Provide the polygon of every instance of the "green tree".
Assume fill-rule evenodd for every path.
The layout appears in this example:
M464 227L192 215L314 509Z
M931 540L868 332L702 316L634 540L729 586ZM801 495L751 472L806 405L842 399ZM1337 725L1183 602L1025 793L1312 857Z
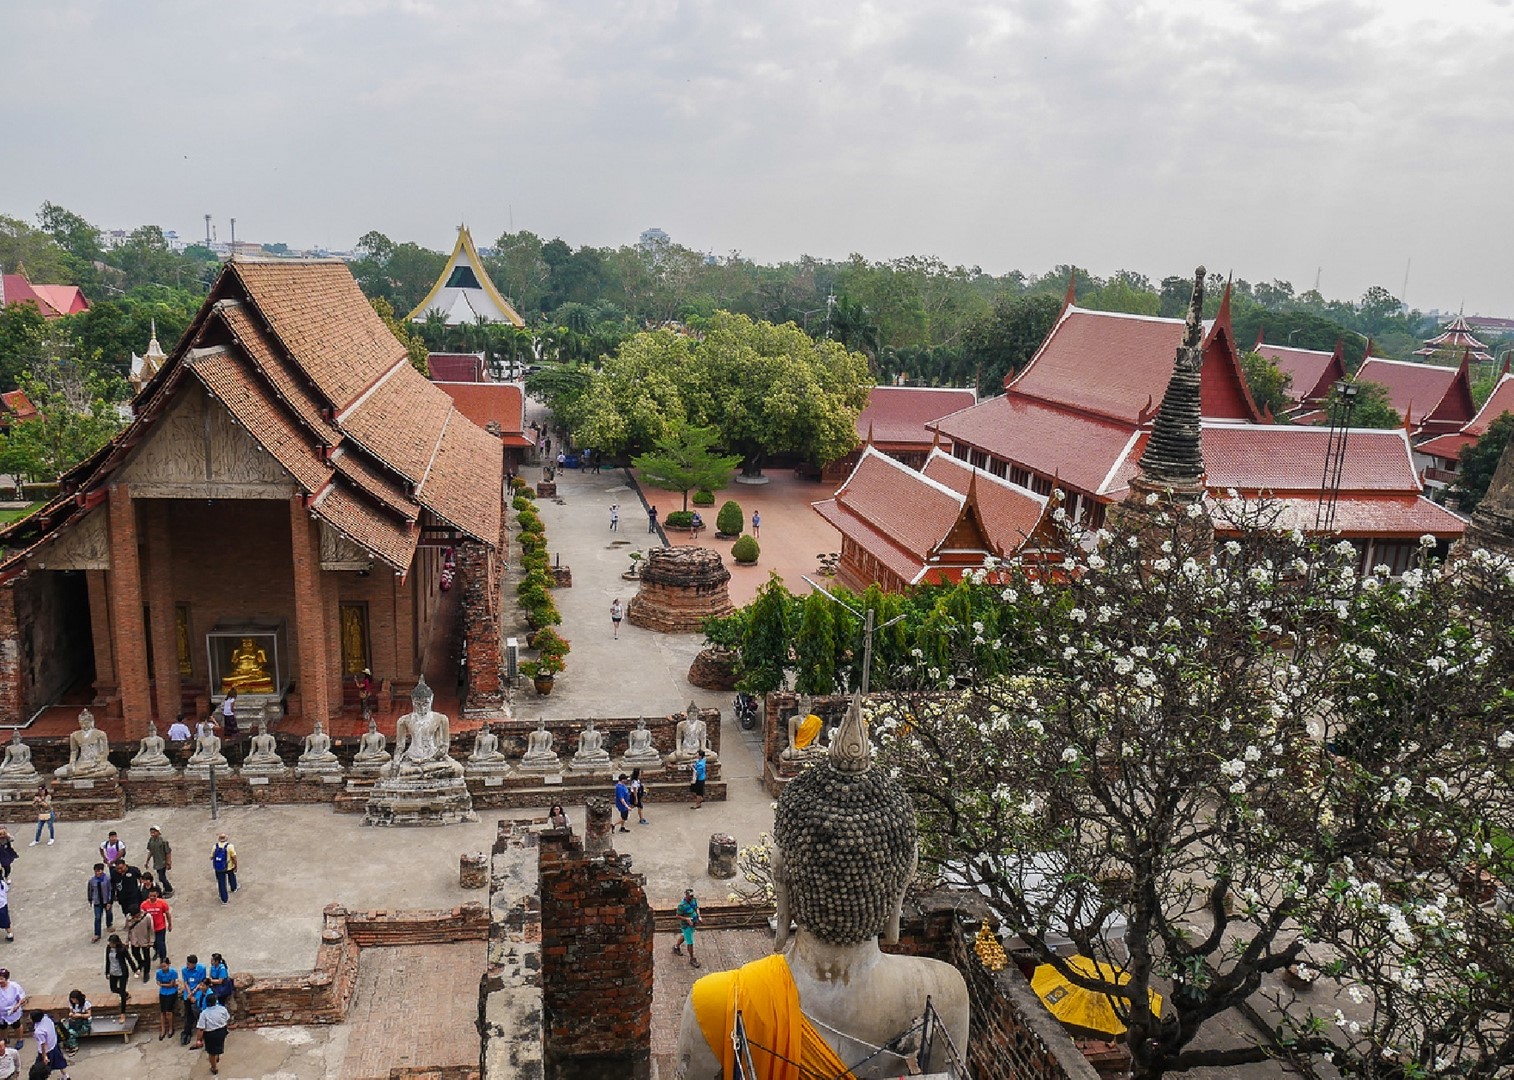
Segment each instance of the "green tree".
M203 302L202 292L167 286L143 286L118 297L94 303L88 311L68 317L69 329L77 335L81 354L92 366L105 368L117 375L126 376L131 353L145 351L155 326L159 340L166 351L171 351Z
M81 216L51 202L45 202L37 215L42 231L51 237L67 254L72 261L75 274L87 269L92 270L92 264L103 259L100 230L91 224Z
M1494 473L1514 432L1514 413L1504 412L1489 425L1488 431L1474 443L1464 447L1460 454L1460 468L1455 488L1461 511L1469 514L1476 509L1486 494Z
M740 457L720 455L714 448L717 436L714 428L694 426L683 421L673 421L670 433L656 442L653 450L632 458L632 464L641 474L641 479L652 486L682 494L683 510L688 510L688 492L692 489L718 491L729 485L732 473L740 464Z
M1061 310L1061 299L1048 293L1026 296L1002 296L995 300L989 313L973 323L963 336L969 362L975 365L977 390L982 397L1003 393L1004 381L1026 365L1051 331Z
M0 215L0 273L24 273L29 279L38 283L64 283L71 277L66 253L50 235L16 218Z
M1242 354L1241 363L1245 378L1258 409L1265 411L1270 408L1272 415L1280 420L1291 404L1288 394L1292 380L1291 375L1280 370L1275 362L1258 352L1249 351Z
M1148 286L1143 288L1137 282L1138 276L1132 276L1127 270L1080 301L1080 306L1093 310L1117 312L1155 316L1159 314L1161 307L1161 296Z
M740 688L759 695L783 687L790 662L790 628L793 624L795 600L777 574L773 572L746 610L740 656Z
M1392 429L1403 425L1403 417L1391 403L1389 392L1382 384L1370 382L1353 382L1357 390L1355 402L1350 411L1349 423L1352 428ZM1345 398L1337 391L1332 397L1322 424L1334 422L1345 415Z
M802 600L800 621L793 640L795 675L795 689L799 694L826 695L836 693L843 646L838 638L834 602L822 593L814 590Z
M115 404L124 397L124 387L120 381L70 362L53 358L37 371L21 376L20 386L39 411L35 418L16 424L0 439L0 470L35 480L52 480L103 446L123 425Z
M0 392L17 389L19 378L42 362L45 345L49 337L49 323L34 304L11 303L0 307Z
M569 425L580 445L618 452L643 450L669 434L674 421L701 421L686 405L685 390L694 383L695 345L691 339L666 328L629 337L599 371L593 373L572 417L557 413L558 419Z

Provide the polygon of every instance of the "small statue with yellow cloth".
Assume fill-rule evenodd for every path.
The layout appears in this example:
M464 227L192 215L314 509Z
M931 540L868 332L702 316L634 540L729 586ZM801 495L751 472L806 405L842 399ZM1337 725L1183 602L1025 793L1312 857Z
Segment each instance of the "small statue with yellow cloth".
M731 1039L739 1015L756 1080L797 1080L802 1076L873 1078L900 1076L920 1049L920 1023L928 998L958 1054L965 1055L969 1026L968 993L963 977L953 966L932 959L883 954L878 937L897 942L904 895L917 863L917 831L912 803L898 782L871 766L871 748L859 698L855 698L826 755L786 785L777 803L772 871L777 903L775 954L734 970L707 975L694 984L681 1021L676 1076L683 1080L719 1080L736 1076L736 1050ZM939 1037L920 1069L939 1072L947 1058Z
M788 745L780 754L781 760L796 764L808 764L825 757L826 751L818 739L823 727L823 720L812 711L812 701L807 695L799 699L796 712L788 719Z

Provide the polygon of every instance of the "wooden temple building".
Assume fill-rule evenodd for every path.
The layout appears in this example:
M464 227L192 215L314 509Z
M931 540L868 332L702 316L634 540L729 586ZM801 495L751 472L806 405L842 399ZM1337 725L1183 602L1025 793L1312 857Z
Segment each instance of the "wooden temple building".
M1455 432L1442 434L1418 443L1415 447L1416 461L1421 465L1426 485L1433 488L1443 488L1456 484L1460 469L1460 456L1463 449L1485 435L1492 423L1505 413L1514 411L1514 376L1510 372L1510 364L1506 358L1500 377L1491 394L1474 416Z
M1477 411L1471 388L1470 355L1464 351L1458 366L1452 366L1396 360L1371 356L1370 351L1355 375L1356 381L1377 383L1387 390L1389 402L1399 414L1412 439L1417 442L1457 431L1473 417Z
M1005 392L929 425L951 444L951 455L978 474L979 493L993 480L1027 497L1063 492L1063 508L1074 519L1101 526L1110 507L1126 500L1150 444L1161 403L1174 377L1174 359L1195 350L1199 358L1192 395L1203 469L1200 482L1209 502L1264 501L1276 512L1278 525L1313 530L1322 497L1330 501L1333 533L1356 544L1366 564L1407 567L1423 534L1435 536L1443 550L1464 532L1465 520L1425 498L1407 431L1350 430L1336 483L1324 484L1331 437L1328 428L1268 423L1250 396L1232 334L1228 287L1217 314L1190 347L1186 320L1084 310L1068 300L1048 336L1026 366L1006 379ZM842 577L866 582L877 576L878 544L898 531L901 518L937 520L922 510L921 479L905 476L901 468L884 472L874 464L865 476L860 467L835 498L815 507L842 532ZM981 549L997 554L1023 550L1030 534L1023 524L996 534L992 517L974 516L986 529ZM895 539L900 565L924 565L922 542ZM1217 515L1216 530L1225 533L1224 515Z
M34 514L0 531L0 723L15 725L70 694L137 739L155 717L162 731L179 711L203 711L235 687L239 706L260 705L311 721L337 714L354 677L365 669L400 694L414 684L437 616L445 564L452 563L462 591L459 613L469 657L464 707L483 716L501 707L498 575L503 519L503 447L415 369L340 261L232 259L224 268L190 327L132 400L132 419L110 443L60 478L60 494Z
M1286 394L1291 404L1286 416L1295 422L1312 423L1320 418L1331 390L1339 382L1348 378L1344 360L1344 341L1339 339L1332 352L1265 343L1260 331L1252 350L1273 362L1291 380Z

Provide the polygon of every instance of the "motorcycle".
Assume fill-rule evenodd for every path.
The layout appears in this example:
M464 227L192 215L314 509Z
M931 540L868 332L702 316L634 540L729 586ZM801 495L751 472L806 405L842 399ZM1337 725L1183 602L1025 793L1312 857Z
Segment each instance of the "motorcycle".
M741 728L748 731L755 729L758 723L758 704L755 696L744 692L739 692L733 702L733 709Z

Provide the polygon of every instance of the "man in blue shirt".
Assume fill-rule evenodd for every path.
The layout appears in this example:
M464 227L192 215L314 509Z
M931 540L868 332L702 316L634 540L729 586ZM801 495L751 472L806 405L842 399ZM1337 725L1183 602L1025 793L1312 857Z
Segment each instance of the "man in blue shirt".
M697 809L701 807L704 800L707 771L706 751L700 750L697 758L693 764L693 779L690 785L690 791L694 798L693 808Z
M617 779L614 797L615 807L620 817L619 832L629 832L627 825L629 811L631 804L629 788L625 774L620 774Z
M160 1041L170 1037L174 1034L173 1027L179 996L179 972L171 966L169 958L165 956L159 960L159 967L154 976L158 986L160 1014Z
M200 1008L198 1000L199 991L206 981L208 974L206 967L199 963L196 955L189 954L180 973L180 986L184 1012L184 1022L181 1038L181 1045L188 1045L195 1031Z

